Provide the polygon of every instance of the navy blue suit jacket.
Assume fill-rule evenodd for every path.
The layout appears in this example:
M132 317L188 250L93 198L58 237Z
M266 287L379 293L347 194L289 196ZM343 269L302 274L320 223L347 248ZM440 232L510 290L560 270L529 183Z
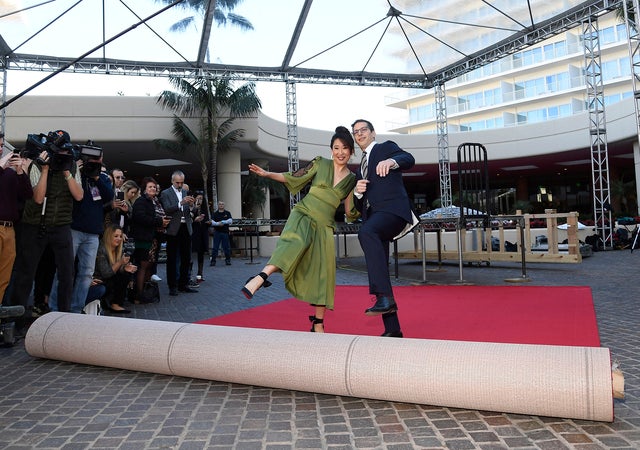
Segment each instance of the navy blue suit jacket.
M356 208L361 212L364 221L367 217L367 212L363 210L364 200L368 201L372 212L389 212L402 218L408 223L412 223L412 213L411 204L402 179L402 172L413 167L415 163L414 156L403 150L394 141L387 141L383 143L377 143L372 149L368 161L368 177L369 181L366 192L360 200L354 195ZM389 158L394 159L400 167L392 169L386 177L377 176L375 169L378 163ZM363 178L359 167L356 174L356 181Z

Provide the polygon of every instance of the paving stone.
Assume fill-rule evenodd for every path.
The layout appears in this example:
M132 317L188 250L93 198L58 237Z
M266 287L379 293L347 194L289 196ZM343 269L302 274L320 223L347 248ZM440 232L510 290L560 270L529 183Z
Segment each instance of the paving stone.
M640 343L640 308L636 307L638 292L636 285L629 281L629 267L637 267L640 252L597 252L578 265L528 264L531 285L587 285L592 289L602 344L610 348L614 359L620 362L627 379L628 398L614 402L616 417L612 424L488 411L478 411L291 391L105 368L32 358L25 353L23 341L9 349L0 349L5 382L0 387L0 448L15 449L185 449L339 449L346 448L395 450L414 449L581 449L640 449L640 403L635 385L640 376L640 357L637 350ZM170 300L165 285L161 284L162 302L154 305L131 305L133 318L189 322L289 298L280 277L274 276L274 285L247 303L239 292L240 285L267 259L258 257L255 263L210 268L199 293ZM501 285L519 265L507 263L465 268L465 278L477 284ZM337 283L363 285L367 279L362 258L338 259L338 266L348 263L349 268L337 270ZM393 285L408 285L422 279L422 264L400 262L400 279L393 279ZM432 282L453 284L458 278L457 267L444 265L445 273L428 274Z

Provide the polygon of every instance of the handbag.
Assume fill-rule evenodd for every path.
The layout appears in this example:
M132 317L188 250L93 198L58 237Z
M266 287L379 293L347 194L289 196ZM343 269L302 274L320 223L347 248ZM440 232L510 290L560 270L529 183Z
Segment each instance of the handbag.
M160 293L158 283L153 281L147 281L144 285L140 300L143 303L156 303L160 301Z

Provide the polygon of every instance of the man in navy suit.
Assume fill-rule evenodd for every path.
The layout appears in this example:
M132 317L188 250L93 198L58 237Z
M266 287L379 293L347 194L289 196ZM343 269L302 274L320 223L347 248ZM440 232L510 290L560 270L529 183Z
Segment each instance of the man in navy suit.
M413 224L414 216L409 198L402 181L402 171L410 169L415 163L414 157L390 140L380 144L375 141L376 136L373 125L368 120L358 119L352 125L352 130L355 141L363 151L363 161L356 175L356 186L354 190L354 200L356 208L361 212L363 222L358 235L359 241L364 253L367 267L370 293L376 296L376 303L365 311L365 315L381 315L385 329L382 336L395 337L403 337L397 313L398 307L393 295L389 271L389 245L396 237Z
M192 293L197 291L188 287L188 275L191 253L192 220L190 210L195 200L183 187L185 177L183 171L175 171L171 178L172 186L161 192L160 199L165 214L172 219L166 229L167 244L166 248L167 258L166 263L167 279L170 295L175 296L180 292Z

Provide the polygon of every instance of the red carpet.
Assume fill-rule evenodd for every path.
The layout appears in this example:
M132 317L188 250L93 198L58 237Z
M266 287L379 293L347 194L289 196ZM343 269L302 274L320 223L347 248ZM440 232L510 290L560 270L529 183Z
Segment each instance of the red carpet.
M405 337L429 339L599 347L600 343L590 287L510 286L404 286L394 288L394 294L400 309L398 313ZM313 307L293 298L282 301L198 322L204 324L303 331L307 331L311 328L306 316L313 314ZM376 336L381 334L383 329L380 317L364 316L364 310L373 304L366 286L336 286L335 311L327 311L325 318L325 332Z

